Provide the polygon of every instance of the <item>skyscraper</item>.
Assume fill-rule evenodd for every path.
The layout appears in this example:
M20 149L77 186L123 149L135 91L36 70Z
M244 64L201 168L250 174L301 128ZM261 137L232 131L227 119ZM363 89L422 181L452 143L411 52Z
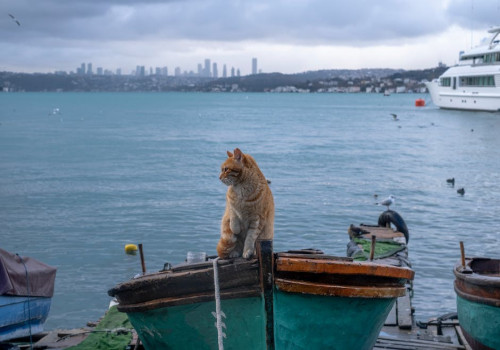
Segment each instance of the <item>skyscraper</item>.
M252 74L257 74L257 58L252 58Z
M223 78L227 78L227 68L225 63L223 66L223 72L222 74Z
M87 66L87 70L86 74L88 75L92 75L93 74L92 67L92 63L88 63Z
M210 68L211 63L210 59L205 59L204 74L202 74L206 77L210 77L211 75L211 66Z
M212 66L212 74L213 78L218 78L218 71L217 64L215 61Z

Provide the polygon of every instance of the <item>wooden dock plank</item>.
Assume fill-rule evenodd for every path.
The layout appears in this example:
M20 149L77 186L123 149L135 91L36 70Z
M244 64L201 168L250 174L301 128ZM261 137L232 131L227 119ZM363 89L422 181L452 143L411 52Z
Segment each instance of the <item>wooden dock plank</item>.
M405 296L399 297L397 300L397 319L398 325L400 329L412 329L412 316L410 296L408 291Z
M402 349L400 350L409 349L427 349L431 350L435 349L450 350L456 349L458 350L465 349L465 346L449 343L423 340L415 339L406 339L379 337L374 348L375 349Z

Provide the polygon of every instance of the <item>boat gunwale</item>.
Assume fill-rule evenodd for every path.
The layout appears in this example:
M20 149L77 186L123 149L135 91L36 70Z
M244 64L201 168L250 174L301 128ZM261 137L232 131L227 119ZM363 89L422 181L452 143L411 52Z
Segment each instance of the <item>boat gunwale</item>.
M290 293L298 293L316 295L356 298L394 298L404 296L406 292L406 287L403 285L393 284L395 285L370 286L335 285L306 281L285 279L281 278L275 278L275 284L278 290Z
M466 258L466 267L469 269L464 269L460 262L456 264L453 271L456 279L461 280L468 284L478 286L497 288L500 290L500 276L491 276L482 274L478 266L471 266L474 264L480 262L498 262L500 265L500 259L496 259L484 258L479 257L477 258Z
M406 267L399 267L369 262L322 259L315 259L288 257L278 257L275 263L277 272L287 272L308 273L325 274L348 275L361 275L383 277L402 279L406 279L410 280L414 278L414 271Z
M202 268L196 266L191 270L184 270L176 272L162 271L152 274L139 277L122 283L108 291L109 295L116 298L120 304L131 305L149 302L156 300L168 298L180 298L184 295L190 295L208 293L213 293L213 266L208 264ZM260 286L259 271L259 265L257 259L246 260L239 259L232 262L218 266L219 270L219 280L221 293L227 290L244 287L250 289Z
M456 264L453 271L455 276L454 289L457 295L467 300L478 303L489 305L496 307L500 307L500 277L484 275L480 273L492 265L495 266L495 263L500 263L500 259L495 259L476 257L478 258L466 258L466 268L464 268L460 262ZM498 271L493 271L494 273L498 273Z
M203 302L215 301L215 291L208 292L195 294L185 296L169 297L156 299L134 304L118 304L117 307L119 311L128 313L149 311L168 307L193 304ZM221 291L220 294L221 300L237 299L241 298L256 297L262 296L262 291L258 288L238 288L233 290Z
M464 299L469 301L496 307L500 307L500 299L493 297L489 295L480 295L476 294L473 290L466 288L455 280L454 285L454 289L457 295Z

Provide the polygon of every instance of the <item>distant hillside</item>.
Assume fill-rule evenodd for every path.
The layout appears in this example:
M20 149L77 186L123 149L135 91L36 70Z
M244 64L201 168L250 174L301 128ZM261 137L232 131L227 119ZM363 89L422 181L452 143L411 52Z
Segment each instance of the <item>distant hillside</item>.
M365 86L374 80L388 79L394 81L408 79L416 81L429 80L436 78L444 72L448 68L444 67L421 70L415 70L411 71L388 69L371 69L349 70L324 70L294 74L271 73L219 79L210 81L200 86L185 88L188 90L193 90L212 91L218 88L225 92L233 85L237 85L239 90L251 92L262 92L267 91L284 86L293 86L300 89L306 89L314 92L322 88L326 85L333 85L341 87L346 86L351 82L360 85L362 81Z
M321 70L294 74L268 73L217 79L192 76L185 77L159 76L153 75L144 77L108 75L93 75L89 76L60 74L32 74L5 72L0 72L0 91L108 91L235 91L258 92L271 91L280 87L288 87L302 91L315 92L344 87L360 87L357 91L362 92L366 90L371 86L400 86L400 81L409 79L413 81L412 88L418 87L424 84L414 83L434 79L444 72L447 67L440 67L431 69L410 71L389 69L331 70ZM384 79L389 81L380 83Z

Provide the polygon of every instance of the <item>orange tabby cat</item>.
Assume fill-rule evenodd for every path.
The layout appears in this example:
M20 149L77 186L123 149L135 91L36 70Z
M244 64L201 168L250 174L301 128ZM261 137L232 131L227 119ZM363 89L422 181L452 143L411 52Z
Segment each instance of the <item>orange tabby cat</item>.
M241 257L248 259L255 254L255 243L257 239L272 239L274 231L274 203L272 194L266 179L252 156L243 153L236 147L234 154L228 151L228 157L221 167L220 180L229 187L226 196L226 206L221 225L221 237L217 247L218 256L223 259Z

